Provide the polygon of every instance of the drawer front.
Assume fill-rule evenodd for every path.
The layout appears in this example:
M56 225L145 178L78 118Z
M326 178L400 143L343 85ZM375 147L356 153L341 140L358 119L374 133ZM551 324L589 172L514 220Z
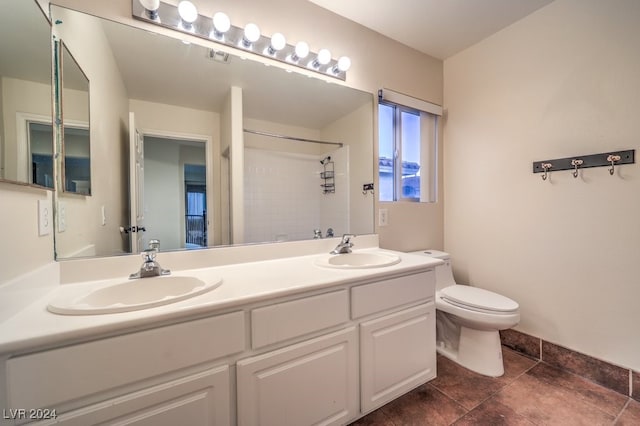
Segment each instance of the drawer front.
M254 349L321 330L344 323L349 320L349 306L347 289L329 293L255 309L251 313L252 345Z
M434 298L435 292L435 272L432 270L425 272L387 280L375 283L353 287L351 291L352 298L351 303L351 313L353 319L358 318L378 312L404 305Z
M228 314L115 337L14 358L7 361L8 402L10 407L52 408L61 403L78 399L93 394L219 358L245 349L244 312L235 312Z
M171 426L179 424L193 426L229 425L231 417L230 408L230 380L229 367L226 365L148 388L74 411L59 415L53 424L68 426L82 426L100 424L147 426Z

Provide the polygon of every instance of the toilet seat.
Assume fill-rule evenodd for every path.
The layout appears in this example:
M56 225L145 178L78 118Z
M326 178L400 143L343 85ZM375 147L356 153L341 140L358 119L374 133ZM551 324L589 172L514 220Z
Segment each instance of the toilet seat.
M519 308L518 303L502 295L486 290L480 288L463 285L452 285L440 290L440 297L445 301L461 308L482 312L500 314L515 313Z

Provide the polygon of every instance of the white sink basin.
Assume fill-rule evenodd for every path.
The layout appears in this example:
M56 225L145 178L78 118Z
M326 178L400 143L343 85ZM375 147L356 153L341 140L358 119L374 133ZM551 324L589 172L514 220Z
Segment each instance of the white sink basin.
M66 315L87 315L117 313L145 309L177 302L208 292L216 288L222 283L222 279L201 274L190 275L171 275L130 280L113 280L99 285L81 284L72 289L67 289L62 286L60 294L46 306L50 312Z
M399 256L392 254L375 252L377 253L361 253L356 252L347 254L329 255L316 259L315 264L322 267L348 269L357 269L372 268L390 266L399 263L401 260Z

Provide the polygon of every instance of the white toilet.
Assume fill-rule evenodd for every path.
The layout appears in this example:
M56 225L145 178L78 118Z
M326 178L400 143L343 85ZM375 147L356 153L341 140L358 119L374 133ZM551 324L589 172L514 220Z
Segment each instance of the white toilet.
M453 277L450 256L446 253L434 250L414 252L443 260L444 264L436 267L436 320L437 352L466 368L481 374L494 377L503 375L504 371L499 331L517 325L520 319L519 307L518 303L502 295L472 286L456 284Z

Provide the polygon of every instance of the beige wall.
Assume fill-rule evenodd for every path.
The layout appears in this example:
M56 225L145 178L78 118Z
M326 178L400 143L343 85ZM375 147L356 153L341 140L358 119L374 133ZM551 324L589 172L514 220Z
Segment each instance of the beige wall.
M614 177L604 168L585 169L576 180L569 171L553 172L547 182L532 172L532 161L640 148L640 110L640 3L636 0L559 0L486 40L445 61L445 109L448 117L445 126L445 249L452 253L457 280L506 294L520 303L522 318L518 329L564 346L636 370L640 370L640 336L637 325L640 321L640 261L640 171L637 164L619 167Z
M51 191L21 186L0 182L0 223L2 227L0 241L0 286L14 278L31 271L53 260L53 234L38 236L38 200L48 200L50 204L53 196Z

